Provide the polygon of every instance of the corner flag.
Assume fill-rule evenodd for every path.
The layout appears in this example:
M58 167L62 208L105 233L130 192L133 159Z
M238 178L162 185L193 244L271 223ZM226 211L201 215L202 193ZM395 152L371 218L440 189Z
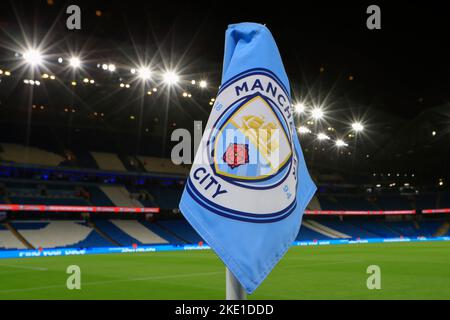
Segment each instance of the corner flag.
M315 192L316 188L308 173L294 123L289 83L277 46L270 32L265 26L254 23L242 23L229 26L226 32L222 82L189 176L180 204L181 212L194 228L206 241L218 255L250 295L258 287L286 252L298 234L304 210Z

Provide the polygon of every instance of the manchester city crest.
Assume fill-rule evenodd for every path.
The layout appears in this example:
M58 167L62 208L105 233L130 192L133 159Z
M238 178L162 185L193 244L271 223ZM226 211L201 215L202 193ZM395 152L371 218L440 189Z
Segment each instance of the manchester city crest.
M216 99L210 119L203 138L202 144L197 153L188 183L187 190L196 196L200 204L217 214L231 218L252 222L272 222L285 218L295 209L297 189L297 157L293 143L293 122L289 94L278 79L268 70L251 70L236 77L222 86ZM276 203L265 203L266 199L281 199ZM233 200L238 196L242 201L230 201L232 195ZM273 197L277 192L280 197ZM265 193L271 196L264 197Z

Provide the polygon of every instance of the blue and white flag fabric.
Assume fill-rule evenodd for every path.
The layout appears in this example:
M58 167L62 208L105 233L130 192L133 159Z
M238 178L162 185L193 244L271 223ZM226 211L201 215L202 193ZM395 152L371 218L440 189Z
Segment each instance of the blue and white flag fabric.
M289 82L276 44L270 32L265 26L254 23L241 23L228 26L226 33L222 82L192 167L180 204L180 210L194 228L219 256L249 294L257 288L287 251L298 234L304 210L314 194L316 187L309 175L298 139L292 109Z

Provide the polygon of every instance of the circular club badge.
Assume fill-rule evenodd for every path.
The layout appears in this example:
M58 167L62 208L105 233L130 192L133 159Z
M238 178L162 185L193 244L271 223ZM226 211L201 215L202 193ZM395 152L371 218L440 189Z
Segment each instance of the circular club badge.
M296 208L297 180L297 156L293 142L293 120L289 95L283 85L270 71L258 69L248 71L233 78L222 86L217 97L201 143L194 161L186 189L198 203L213 213L233 219L264 223L278 221L288 216Z

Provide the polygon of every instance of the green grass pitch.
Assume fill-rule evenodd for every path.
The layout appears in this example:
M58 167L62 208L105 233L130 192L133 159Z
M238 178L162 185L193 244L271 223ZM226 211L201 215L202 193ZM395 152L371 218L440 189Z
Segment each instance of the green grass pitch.
M211 250L195 251L56 257L13 259L0 259L0 299L223 299L225 295L225 267ZM248 299L450 299L450 242L424 242L422 243L402 243L300 247L293 247L264 282ZM66 285L67 275L66 268L70 265L78 265L81 269L81 290L67 290ZM369 275L365 272L369 265L378 265L381 269L381 290L368 290L366 284Z

